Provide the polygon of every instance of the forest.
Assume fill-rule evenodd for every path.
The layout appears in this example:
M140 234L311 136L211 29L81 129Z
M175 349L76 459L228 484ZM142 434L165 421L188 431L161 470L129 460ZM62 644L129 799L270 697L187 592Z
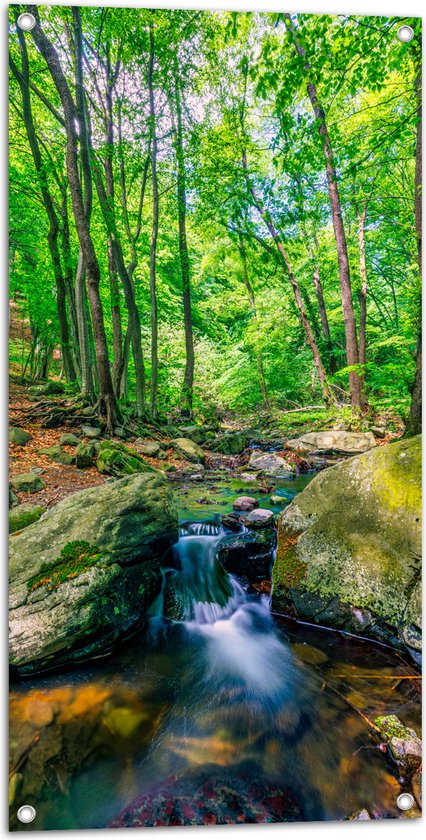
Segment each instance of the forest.
M401 18L103 8L12 6L10 13L10 288L15 324L11 340L11 372L23 382L58 376L72 395L97 409L111 433L129 411L137 418L160 423L168 418L250 418L273 425L284 412L313 408L322 419L348 418L362 429L363 418L396 415L415 433L420 429L421 103L420 20L411 21L416 37L408 44L395 37ZM17 15L26 10L35 15L36 27L25 34L16 24Z

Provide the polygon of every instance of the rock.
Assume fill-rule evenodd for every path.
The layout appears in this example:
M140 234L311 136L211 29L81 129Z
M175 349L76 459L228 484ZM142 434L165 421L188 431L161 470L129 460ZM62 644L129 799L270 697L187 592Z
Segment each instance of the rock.
M186 477L190 477L195 474L201 474L204 478L205 469L202 464L197 464L196 466L192 465L187 465L183 467L183 468L179 470L179 475Z
M210 444L208 448L225 455L237 455L242 454L247 447L248 442L246 436L239 432L235 432L222 435Z
M292 650L296 657L306 663L318 665L323 664L328 660L328 656L320 649L306 643L296 643L292 645Z
M191 462L204 464L205 460L205 456L202 450L197 444L190 440L185 438L177 438L170 441L171 445L176 451L180 457L182 457Z
M422 808L422 770L418 770L414 775L412 779L412 786L413 794L419 807Z
M180 431L186 439L189 439L195 443L201 445L210 439L214 439L215 436L212 428L208 426L191 425L189 426L181 427Z
M372 818L370 814L367 809L363 809L354 813L350 816L346 818L347 820L354 821L362 821L371 820Z
M258 479L258 476L254 473L248 473L244 472L238 475L238 479L244 482L251 483L256 483Z
M280 475L293 474L292 466L283 458L273 453L264 453L258 450L252 453L248 466L253 470L269 475Z
M24 777L21 773L13 773L9 780L9 791L8 795L9 799L9 806L12 807L19 794L21 790Z
M38 521L46 509L44 507L30 504L24 504L14 507L9 513L9 535L25 528L34 522Z
M420 768L422 761L422 744L415 731L403 725L399 718L396 715L378 716L374 721L380 730L380 736L388 747L393 759L397 764L405 778L409 778Z
M14 492L11 486L9 484L9 508L11 508L19 504L19 499Z
M286 448L305 454L311 453L316 454L321 453L353 455L366 452L376 446L376 441L372 432L367 432L327 431L326 432L308 433L301 436L299 438L287 441Z
M203 481L204 479L204 475L201 473L195 473L197 474L192 474L188 476L189 480L194 481Z
M30 472L34 473L36 475L41 475L45 473L45 469L44 469L40 467L34 467L30 469Z
M59 382L50 381L45 384L43 384L36 386L31 386L28 388L28 392L33 395L40 396L44 395L49 396L49 395L64 394L64 386Z
M377 438L381 439L385 437L386 435L386 426L372 425L370 428L370 430L374 435Z
M258 502L256 498L248 496L242 496L234 499L233 506L234 510L248 511L252 511L254 508L258 507Z
M96 453L95 445L90 443L87 444L83 443L79 443L76 450L76 465L78 469L90 468L93 464L93 459Z
M369 637L410 651L414 659L421 649L421 587L420 583L421 529L421 458L420 436L383 446L347 460L318 474L279 516L277 554L273 572L272 606L275 611L295 615L302 619Z
M9 442L19 446L25 446L28 441L32 439L32 435L24 430L17 427L10 427L9 430Z
M44 489L44 484L40 477L31 472L19 475L11 479L11 483L14 489L20 492L25 492L34 493Z
M97 427L86 425L81 426L81 431L84 436L90 439L96 439L100 437L101 433L101 429Z
M73 494L54 506L36 523L10 538L10 662L22 674L34 673L53 666L59 667L72 662L79 662L109 651L120 641L143 626L146 618L146 609L161 588L161 576L157 560L159 553L178 540L178 519L171 492L164 478L157 473L138 474Z
M80 443L80 439L75 435L71 433L64 433L60 438L60 445L65 446L77 447Z
M115 427L113 431L114 436L119 438L120 439L127 439L129 436L129 434L125 428L121 427Z
M50 447L39 449L39 454L46 455L49 457L52 462L59 463L65 465L69 465L74 464L76 460L76 456L72 454L66 452L62 449L60 445L54 445Z
M86 417L89 417L95 419L97 416L93 406L87 406L86 407L82 409L81 414Z
M243 524L241 518L236 514L230 513L232 514L227 514L223 515L221 520L223 526L233 531L240 532L243 528Z
M270 497L270 499L271 503L276 506L279 505L283 505L285 504L287 500L282 496L276 495L274 495Z
M125 445L119 442L107 440L101 443L98 454L97 465L99 472L117 477L134 474L134 473L153 472L157 473L158 471L142 458L134 448Z
M224 537L218 545L218 556L225 570L240 577L246 577L251 581L269 579L273 558L273 552L276 542L275 533L271 530L262 530Z
M273 512L267 509L258 508L257 510L253 510L248 514L244 518L244 524L245 524L252 528L264 528L272 526L274 523L274 516Z
M140 453L148 457L157 458L161 450L159 444L155 442L144 442L140 449Z

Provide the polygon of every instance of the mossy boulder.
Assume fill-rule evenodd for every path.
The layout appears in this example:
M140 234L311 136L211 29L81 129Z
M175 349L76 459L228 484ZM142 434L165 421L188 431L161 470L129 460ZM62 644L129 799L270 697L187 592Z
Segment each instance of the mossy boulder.
M10 427L9 430L9 442L19 446L24 446L32 439L32 435L24 430L20 428L16 427Z
M422 763L422 743L414 730L404 725L396 715L378 716L374 721L380 732L380 737L387 745L391 754L392 758L398 766L400 771L405 778L409 778L418 771Z
M141 457L135 449L116 441L105 440L101 442L98 453L97 466L99 472L117 477L138 473L151 472L157 472L157 470Z
M76 465L78 469L90 468L93 464L93 459L96 453L96 449L94 443L79 443L76 449Z
M421 647L421 442L419 436L377 448L325 470L316 477L279 516L277 553L273 571L272 607L275 611L294 615L299 618L387 642L401 649L407 648L417 660Z
M208 448L219 453L227 455L237 455L242 454L247 447L248 443L246 435L238 432L221 435L213 441L208 443Z
M101 429L99 427L95 426L83 425L81 428L82 435L86 437L90 440L95 440L100 437L101 433Z
M371 431L367 432L351 432L339 430L333 430L324 432L314 432L305 434L296 439L288 440L285 447L306 455L308 453L317 454L333 454L350 455L363 453L375 447L376 443L375 436Z
M9 533L11 534L21 530L33 523L39 520L41 516L46 510L44 507L30 504L22 504L13 508L9 512Z
M29 387L28 390L29 394L36 396L46 396L64 394L64 386L60 382L50 381L49 382Z
M154 458L158 458L161 451L160 444L154 441L147 441L142 444L140 448L140 453L148 457Z
M43 448L39 450L39 454L46 455L49 457L52 462L57 463L64 465L70 465L75 464L76 460L76 456L73 454L64 451L60 445L52 445L51 447Z
M184 437L191 440L197 444L202 445L208 441L215 438L214 430L209 426L202 426L194 424L189 426L181 427L181 431Z
M178 438L171 440L171 446L174 448L178 455L193 463L199 463L204 464L205 460L205 456L203 450L195 443L191 440L184 438Z
M80 443L80 439L75 435L71 433L64 433L60 438L60 445L65 446L77 447Z
M171 491L161 474L138 474L73 494L45 513L40 520L10 538L10 606L9 611L11 664L22 674L28 674L85 660L107 653L121 640L144 626L147 608L161 588L161 575L158 561L163 551L178 540L178 518Z
M10 483L17 492L23 492L34 493L44 489L44 484L39 476L31 472L27 473L21 474L12 478Z

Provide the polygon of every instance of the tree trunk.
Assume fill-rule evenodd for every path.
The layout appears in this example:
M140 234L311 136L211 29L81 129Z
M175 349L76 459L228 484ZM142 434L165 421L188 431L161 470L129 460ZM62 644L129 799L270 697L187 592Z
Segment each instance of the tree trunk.
M249 277L246 252L242 236L239 233L239 248L243 271L243 276L244 284L247 290L249 298L250 306L254 318L257 322L257 314L254 290ZM265 410L269 413L271 409L267 389L264 372L262 356L260 352L256 348L255 355L260 387L262 395Z
M36 45L46 62L62 103L66 128L67 142L67 174L70 187L75 222L85 266L95 345L99 380L99 389L98 406L100 411L106 414L108 432L113 432L115 418L120 416L113 389L109 360L102 305L99 289L100 283L100 270L84 206L78 167L77 136L76 131L77 115L74 103L56 51L41 27L37 7L29 5L28 10L35 16L36 24L31 33ZM72 7L74 23L75 47L76 85L83 89L82 72L82 45L80 11L79 7ZM79 124L82 150L87 140L87 128L85 119L80 115Z
M338 261L342 304L346 341L346 357L348 367L358 366L359 362L358 345L355 315L353 305L349 264L345 231L343 221L334 156L328 132L324 110L319 102L315 85L307 79L307 90L316 120L317 128L321 139L326 168L326 172ZM357 370L352 370L349 374L349 384L352 407L356 410L360 410L362 406L362 381ZM286 16L285 23L287 30L291 35L297 53L303 60L303 69L305 76L310 72L310 65L306 58L306 52L304 48L298 41L295 27L290 16Z
M178 53L176 48L174 58L174 81L176 120L176 148L177 170L177 201L178 211L179 245L182 285L182 292L184 315L186 361L182 394L181 413L189 417L193 417L194 347L191 302L190 270L186 230L186 177L183 142L182 106L181 102L180 81L178 62Z
M320 317L321 325L328 361L328 368L331 375L335 374L337 370L337 365L334 353L333 344L330 331L327 312L321 280L318 252L318 244L315 236L315 254L310 244L308 244L308 251L313 267L313 282L315 289Z
M417 124L416 145L415 184L415 215L418 261L421 284L422 278L422 84L421 61L421 43L419 39L415 54L417 74L416 79L417 113L418 120ZM421 305L420 303L419 322L419 332L416 356L416 372L412 392L409 425L409 433L414 434L421 434L422 424L422 339L421 316Z
M78 260L75 278L75 289L76 311L81 367L81 388L83 396L93 405L95 401L94 379L92 373L92 366L90 354L89 329L86 302L86 285L84 264L82 251L80 247L78 256Z
M366 366L366 326L367 280L366 259L365 248L365 229L366 205L364 204L361 211L357 209L358 233L359 255L360 289L359 298L360 311L359 332L359 361L360 365ZM362 378L365 379L365 371Z
M153 25L151 21L149 30L150 44L150 52L148 76L150 124L151 132L151 167L153 202L153 215L150 251L150 286L151 308L151 413L154 419L157 413L158 365L158 320L156 286L156 259L159 216L159 206L157 172L157 145L155 105L153 81L155 50Z

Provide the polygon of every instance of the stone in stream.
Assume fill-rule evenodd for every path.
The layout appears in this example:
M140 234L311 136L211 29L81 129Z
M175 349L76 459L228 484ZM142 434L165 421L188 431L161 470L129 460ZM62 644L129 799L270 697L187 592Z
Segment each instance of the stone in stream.
M223 526L233 531L240 532L243 528L243 524L241 518L236 514L231 513L223 515L221 519Z
M100 437L101 433L101 429L97 427L86 425L81 426L81 431L84 436L90 439L96 439Z
M418 436L392 443L347 460L319 473L280 515L278 526L278 546L273 572L272 606L275 612L294 615L301 619L369 637L409 651L417 662L421 649L421 443Z
M28 441L32 440L32 435L24 430L17 427L10 427L9 430L9 442L19 446L25 446Z
M208 445L208 448L216 452L226 455L237 455L242 454L247 447L248 442L246 436L240 432L235 432L222 435L217 438Z
M65 452L60 445L53 445L53 446L40 449L38 454L47 455L53 463L58 463L64 465L70 465L74 464L76 460L76 456L72 454Z
M259 529L270 527L274 524L274 515L273 511L266 509L259 508L252 511L244 516L244 524L245 524L252 528Z
M39 520L41 516L46 510L44 507L30 504L23 504L15 507L9 512L9 533L11 534L21 530L33 523Z
M278 495L272 495L270 498L270 502L274 505L276 506L285 504L287 500L283 497Z
M303 454L314 453L312 454L326 453L333 454L352 455L366 452L376 446L376 440L372 432L327 431L323 432L308 433L286 442L286 448L290 449Z
M251 511L258 506L258 502L256 498L248 496L240 496L234 500L233 505L234 510L247 511Z
M258 450L252 453L248 466L253 470L269 475L292 476L293 472L292 466L282 457L273 453L264 453Z
M178 539L178 520L172 494L165 479L157 473L138 474L73 494L48 510L41 519L10 538L10 583L9 587L10 663L23 675L86 660L108 652L122 639L135 632L145 624L147 607L160 591L162 580L157 557Z
M405 778L409 778L420 768L422 761L422 743L413 729L403 725L399 718L395 715L378 716L374 722L380 731L380 736L388 747L393 759L399 767L402 774Z
M101 442L98 453L97 464L97 468L100 473L118 477L144 472L151 472L158 473L158 471L142 458L135 449L116 441L106 440Z
M218 558L227 572L236 575L241 578L246 577L250 581L269 579L273 557L273 552L276 542L275 532L270 529L251 531L241 534L224 537L218 545Z
M61 436L59 441L60 445L64 446L68 446L77 447L81 442L79 438L75 435L71 433L66 433Z
M78 469L90 468L93 464L93 459L96 453L95 445L92 443L84 444L86 443L79 443L76 450L76 465Z
M178 457L182 457L191 462L198 464L198 463L205 464L205 456L203 450L195 443L191 440L184 438L177 438L170 441L170 445L174 448L178 455Z
M40 477L31 472L16 476L11 479L11 483L14 489L20 492L25 492L34 493L44 489L45 486Z
M254 473L248 473L244 472L240 474L238 474L238 479L243 482L252 483L256 483L258 479L258 476Z

